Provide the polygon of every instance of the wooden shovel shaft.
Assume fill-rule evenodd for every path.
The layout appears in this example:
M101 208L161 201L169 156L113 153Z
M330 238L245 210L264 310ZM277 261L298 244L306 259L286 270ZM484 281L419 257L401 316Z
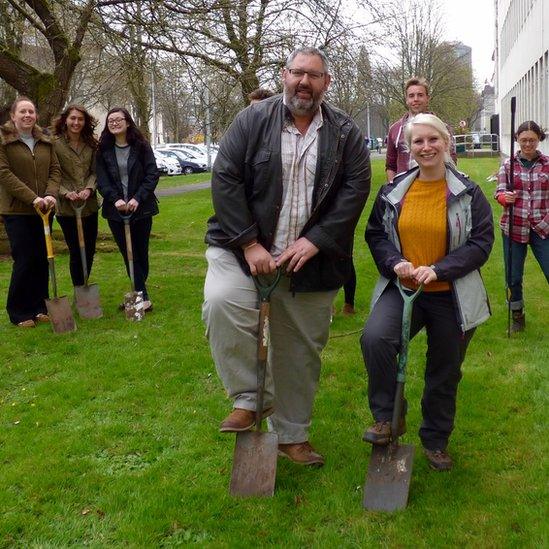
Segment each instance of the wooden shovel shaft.
M53 210L50 208L44 213L41 209L35 206L35 209L41 218L43 223L47 255L48 259L54 259L53 243L52 241L49 220L50 215Z
M397 380L391 425L392 440L394 441L398 438L397 434L399 430L398 428L402 412L404 397L404 386L406 378L406 371L411 325L411 321L414 301L419 296L423 289L422 285L411 295L406 294L401 284L399 279L397 279L397 286L403 298L402 326L401 331L401 346L399 356L397 371Z
M263 414L264 392L268 354L270 328L269 324L270 304L270 296L278 284L282 273L279 267L276 272L274 278L268 283L264 283L257 275L252 278L258 291L260 306L259 314L258 337L257 366L257 381L256 406L255 427L256 431L260 431Z
M132 292L135 292L134 263L133 265L133 251L131 238L130 221L128 216L124 217L125 235L127 253L128 267L131 283Z
M50 207L45 213L39 208L35 206L35 209L41 218L43 223L44 232L47 255L49 270L53 293L55 300L58 296L54 259L53 240L52 242L51 231L49 222L50 214L54 211Z
M87 285L88 281L88 274L86 254L85 245L84 235L81 212L81 208L75 208L76 216L76 221L80 254L83 272L84 285Z
M270 303L263 299L260 304L259 319L258 347L257 356L257 384L256 407L255 427L256 431L260 431L263 414L264 392L266 373L266 367L268 354L269 334L269 323Z

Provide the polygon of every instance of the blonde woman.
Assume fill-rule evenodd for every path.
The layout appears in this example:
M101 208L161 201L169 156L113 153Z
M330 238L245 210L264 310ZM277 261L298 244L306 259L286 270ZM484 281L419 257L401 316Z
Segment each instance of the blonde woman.
M414 300L411 324L411 338L425 326L428 345L422 406L423 421L419 433L429 465L438 471L451 470L452 460L447 451L447 444L454 425L457 389L461 376L461 367L467 348L476 328L490 316L488 299L479 271L488 258L494 241L492 214L488 201L478 186L456 170L449 156L450 136L444 123L433 114L417 114L405 127L405 139L417 167L397 176L380 190L366 228L366 239L381 276L374 291L372 312L366 323L361 340L362 349L369 380L368 391L369 403L375 422L364 434L364 440L377 445L389 444L396 382L397 360L400 344L403 299L395 283L398 277L404 287L413 291L423 284L423 292ZM406 431L405 423L402 417L399 435Z

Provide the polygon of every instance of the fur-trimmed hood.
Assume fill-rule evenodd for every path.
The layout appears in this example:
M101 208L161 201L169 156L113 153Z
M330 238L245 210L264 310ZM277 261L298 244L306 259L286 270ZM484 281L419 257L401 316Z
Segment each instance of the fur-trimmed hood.
M16 128L12 121L8 121L8 122L1 126L0 127L0 131L1 143L5 145L16 141L20 139L19 133ZM33 129L32 134L35 140L49 143L53 142L51 136L47 135L43 129L39 126L35 125Z
M47 195L57 197L61 176L60 167L51 138L39 127L35 126L33 130L33 136L36 141L32 150L21 139L13 123L11 121L0 127L1 142L0 147L0 215L37 215L31 203L38 197L43 197Z

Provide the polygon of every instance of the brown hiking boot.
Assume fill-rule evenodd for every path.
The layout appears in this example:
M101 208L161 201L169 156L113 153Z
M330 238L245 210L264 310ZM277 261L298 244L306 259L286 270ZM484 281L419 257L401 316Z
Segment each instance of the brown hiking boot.
M18 327L25 328L31 328L36 326L35 321L31 319L27 319L18 323L17 324Z
M521 308L520 310L512 311L512 318L511 333L522 332L525 328L525 314Z
M444 471L448 471L452 469L453 463L451 458L448 453L444 450L429 450L424 447L424 452L427 459L431 468L439 472Z
M300 443L284 444L278 444L278 455L281 457L285 457L297 464L318 467L322 467L325 462L324 457L316 451L308 441Z
M35 317L35 322L47 323L50 322L50 318L49 315L42 313L38 313Z
M371 427L366 430L363 436L363 440L372 444L382 446L388 445L391 440L391 421L379 421L374 423ZM401 417L399 424L399 431L397 436L400 436L406 432L406 425L404 417Z
M256 411L238 408L234 408L232 412L224 419L220 426L220 432L224 433L227 432L241 432L250 430L255 424L255 412ZM269 416L273 413L274 409L272 408L265 409L262 417L265 418Z
M345 316L351 316L356 314L356 312L353 306L354 305L352 305L348 303L344 303L342 310L342 314Z

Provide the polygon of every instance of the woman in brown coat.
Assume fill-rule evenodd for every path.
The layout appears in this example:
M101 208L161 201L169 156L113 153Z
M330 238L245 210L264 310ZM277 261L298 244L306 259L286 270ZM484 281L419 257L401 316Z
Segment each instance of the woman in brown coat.
M37 124L37 111L32 101L25 97L19 97L13 104L10 111L11 120L1 127L0 162L0 214L3 218L10 245L13 262L13 266L6 307L11 322L21 327L34 327L36 321L49 321L44 300L48 298L48 264L41 217L36 214L35 206L44 211L55 207L60 179L59 163L51 141Z
M70 254L70 270L73 286L81 286L85 284L78 239L74 205L79 207L83 205L82 219L88 276L91 270L94 256L98 230L98 211L99 207L96 192L95 157L97 142L94 133L96 121L82 105L69 105L54 122L53 127L55 138L54 145L61 169L61 182L56 211L56 218L62 229Z

